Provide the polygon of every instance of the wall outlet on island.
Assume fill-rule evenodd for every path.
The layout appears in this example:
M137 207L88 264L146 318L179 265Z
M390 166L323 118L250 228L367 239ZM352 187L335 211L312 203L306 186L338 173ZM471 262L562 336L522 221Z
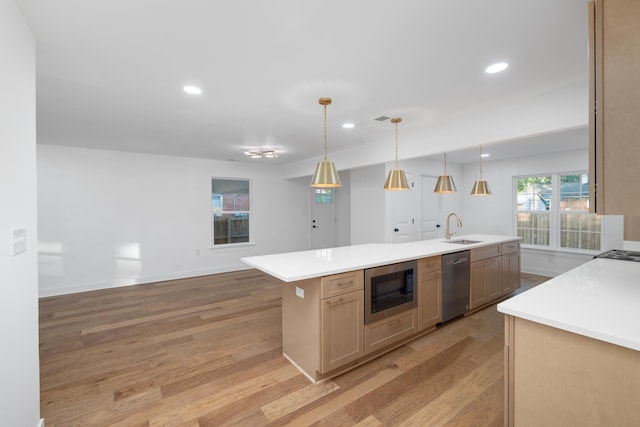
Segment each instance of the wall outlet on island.
M304 299L304 289L297 287L295 289L296 296L300 298Z

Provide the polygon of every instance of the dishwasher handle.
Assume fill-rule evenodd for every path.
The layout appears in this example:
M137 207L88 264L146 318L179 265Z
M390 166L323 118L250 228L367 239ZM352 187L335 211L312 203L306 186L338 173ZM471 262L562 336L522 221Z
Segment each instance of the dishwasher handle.
M455 259L449 260L447 260L445 264L448 265L455 265L464 263L468 262L468 257L464 257Z

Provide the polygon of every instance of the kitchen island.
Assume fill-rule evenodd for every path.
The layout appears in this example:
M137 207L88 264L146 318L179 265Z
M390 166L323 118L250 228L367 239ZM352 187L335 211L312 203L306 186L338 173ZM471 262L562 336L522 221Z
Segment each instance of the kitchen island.
M283 327L283 354L309 378L314 382L340 374L435 329L442 320L442 290L441 255L467 251L471 274L469 286L465 288L468 314L506 297L519 287L520 257L518 237L475 234L448 240L438 239L397 244L367 244L243 258L243 262L277 278L282 281ZM365 273L376 267L401 265L406 262L415 263L407 280L412 291L411 302L404 310L390 312L382 318L366 322L365 299L371 300L372 291L365 289Z
M597 258L499 304L497 309L505 315L505 419L508 426L564 426L569 425L592 426L640 426L640 263Z

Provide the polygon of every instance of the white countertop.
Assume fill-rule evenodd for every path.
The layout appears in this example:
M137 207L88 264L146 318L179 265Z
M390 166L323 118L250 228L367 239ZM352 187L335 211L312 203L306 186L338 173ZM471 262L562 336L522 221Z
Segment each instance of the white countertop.
M597 258L499 304L498 311L510 315L625 347L640 351L640 263L636 262Z
M461 244L450 243L443 239L438 239L392 244L366 244L325 249L294 252L242 258L242 262L249 265L286 282L290 282L400 262L431 256L455 252L520 239L517 237L509 236L475 234L462 236L454 235L451 240L467 239L479 241L479 243L465 245Z

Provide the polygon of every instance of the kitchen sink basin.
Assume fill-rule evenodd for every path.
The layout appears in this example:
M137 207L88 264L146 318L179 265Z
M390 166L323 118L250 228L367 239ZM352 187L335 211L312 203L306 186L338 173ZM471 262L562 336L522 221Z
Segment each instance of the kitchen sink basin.
M472 240L464 239L460 239L456 240L450 240L446 242L450 243L466 245L478 243L481 243L481 241Z

